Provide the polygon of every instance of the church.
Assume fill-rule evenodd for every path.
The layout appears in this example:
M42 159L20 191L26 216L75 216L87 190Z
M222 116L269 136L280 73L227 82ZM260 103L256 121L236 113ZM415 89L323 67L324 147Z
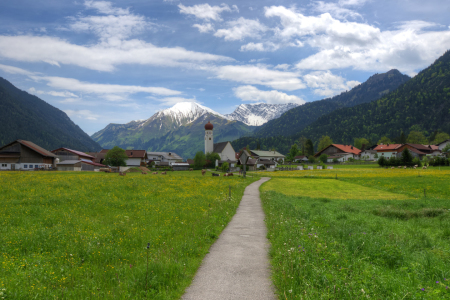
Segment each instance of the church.
M205 126L205 154L214 152L218 154L220 157L222 162L223 161L228 161L226 160L234 161L236 160L235 156L235 152L230 142L222 142L214 144L213 133L213 124L208 121L208 122Z

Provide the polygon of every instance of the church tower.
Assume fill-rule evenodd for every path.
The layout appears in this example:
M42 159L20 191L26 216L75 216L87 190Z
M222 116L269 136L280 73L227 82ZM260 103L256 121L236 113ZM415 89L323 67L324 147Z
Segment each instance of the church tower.
M205 126L205 154L209 152L210 153L212 153L214 149L213 134L213 124L208 121L208 122Z

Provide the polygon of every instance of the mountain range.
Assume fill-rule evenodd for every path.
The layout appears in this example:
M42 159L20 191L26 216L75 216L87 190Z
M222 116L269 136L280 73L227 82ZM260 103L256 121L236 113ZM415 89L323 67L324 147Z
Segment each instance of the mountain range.
M110 124L100 131L92 135L92 138L106 148L117 146L124 148L145 149L151 151L173 151L185 158L193 157L196 152L204 150L204 124L210 121L214 124L214 142L230 141L246 135L250 135L255 128L252 124L261 124L279 116L285 111L297 106L296 104L242 104L231 114L223 115L197 103L191 102L180 102L170 108L158 112L146 120L133 121L126 124Z
M252 148L259 145L263 148L274 148L283 153L287 153L291 145L297 142L301 136L311 139L316 147L322 136L330 136L334 143L352 144L355 138L365 138L375 144L383 135L395 140L402 132L407 135L411 131L421 131L425 134L436 131L450 132L450 51L448 51L427 68L423 70L413 78L398 86L398 88L386 93L378 100L349 107L343 107L322 115L312 122L297 132L287 130L277 129L281 133L290 133L290 135L265 136L261 135L262 128L253 136L241 138L232 142L234 148L239 149L248 145ZM273 123L281 122L289 127L287 116L300 107L284 113L280 118L266 124L268 128Z
M39 98L17 88L5 79L0 77L0 146L4 145L18 139L28 140L46 149L51 150L63 147L71 148L82 151L96 151L101 149L100 145L94 141L62 111L45 102Z

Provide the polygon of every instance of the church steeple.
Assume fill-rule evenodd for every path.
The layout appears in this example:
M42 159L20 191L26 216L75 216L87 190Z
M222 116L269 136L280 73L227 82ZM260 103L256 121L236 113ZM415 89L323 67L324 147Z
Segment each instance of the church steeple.
M205 154L208 153L212 153L214 149L213 134L213 125L209 120L208 122L205 126Z

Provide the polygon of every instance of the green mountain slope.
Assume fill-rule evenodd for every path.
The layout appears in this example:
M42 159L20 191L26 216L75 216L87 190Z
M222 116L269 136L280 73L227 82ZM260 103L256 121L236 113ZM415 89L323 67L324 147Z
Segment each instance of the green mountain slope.
M276 136L281 135L288 136L293 135L299 132L322 116L326 115L337 109L345 107L350 107L375 100L380 98L384 95L394 90L404 83L408 81L410 77L402 74L397 70L390 70L389 72L373 75L365 82L355 87L349 91L333 97L319 101L310 102L292 109L286 112L278 118L270 121L263 125L255 131L255 136L260 137Z
M18 89L6 80L0 77L0 145L4 145L17 139L29 140L46 149L51 150L61 147L65 147L83 151L95 151L101 148L99 144L94 141L62 111L54 107L37 97Z
M292 137L306 136L310 138L316 143L322 135L329 135L334 142L347 144L352 143L354 138L364 137L376 140L382 136L394 137L399 135L402 130L407 134L413 128L431 132L437 130L450 132L450 51L448 51L430 66L396 90L376 101L348 108L340 109L320 118L302 131Z

